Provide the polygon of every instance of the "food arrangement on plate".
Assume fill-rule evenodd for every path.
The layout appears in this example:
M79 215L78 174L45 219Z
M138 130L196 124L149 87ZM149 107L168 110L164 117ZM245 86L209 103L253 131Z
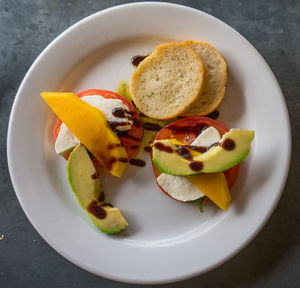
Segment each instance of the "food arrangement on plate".
M67 159L67 170L69 183L80 204L86 211L93 223L102 231L108 234L115 234L129 225L119 209L106 202L99 176L105 177L106 172L120 178L128 165L144 166L146 162L134 157L143 151L150 152L156 182L162 191L173 199L183 202L195 202L203 212L202 200L209 199L222 209L227 210L231 200L230 191L237 177L240 163L247 157L254 135L253 130L230 129L218 122L205 116L217 116L217 109L224 97L227 80L227 65L220 53L207 42L189 40L183 43L166 43L159 46L147 56L135 56L131 62L138 67L131 77L130 91L122 81L117 92L97 89L87 90L77 94L62 92L44 92L40 94L59 119L54 131L55 149L57 154Z

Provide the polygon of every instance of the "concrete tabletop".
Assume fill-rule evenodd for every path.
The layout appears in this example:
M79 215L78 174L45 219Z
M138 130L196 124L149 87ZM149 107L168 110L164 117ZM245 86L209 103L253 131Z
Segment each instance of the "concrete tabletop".
M202 0L196 1L186 0L172 2L193 7L213 15L233 27L252 43L267 61L278 80L283 92L288 108L291 120L293 140L293 152L289 177L282 197L273 215L261 232L246 248L231 260L218 268L199 277L178 283L162 286L171 287L300 287L300 165L299 149L300 143L300 53L300 1L291 0L220 1L216 0L206 1ZM50 247L38 234L27 219L18 202L13 189L8 171L6 153L6 137L10 111L18 88L25 74L39 53L57 36L71 25L85 17L102 9L132 1L122 1L38 0L0 0L0 156L0 287L90 287L135 287L135 285L119 283L95 276L70 263Z

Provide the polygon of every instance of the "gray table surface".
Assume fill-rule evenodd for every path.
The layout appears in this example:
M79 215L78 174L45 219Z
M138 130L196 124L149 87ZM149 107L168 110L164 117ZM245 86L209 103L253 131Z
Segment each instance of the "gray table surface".
M300 41L300 0L274 1L269 0L241 1L228 0L194 1L172 1L172 2L194 7L217 17L237 30L253 44L267 61L276 76L283 91L290 115L293 139L293 152L290 172L283 195L273 215L264 228L249 246L227 263L204 275L183 282L167 285L170 287L300 287L300 187L299 146L300 118L300 59L299 55ZM93 13L102 9L131 1L101 1L91 0L87 1L39 0L0 0L0 129L1 133L0 148L0 236L5 235L0 242L0 287L131 287L136 285L119 283L98 277L77 267L55 252L37 233L24 214L16 198L9 176L6 157L6 137L10 111L19 85L30 66L42 50L58 35L72 24Z

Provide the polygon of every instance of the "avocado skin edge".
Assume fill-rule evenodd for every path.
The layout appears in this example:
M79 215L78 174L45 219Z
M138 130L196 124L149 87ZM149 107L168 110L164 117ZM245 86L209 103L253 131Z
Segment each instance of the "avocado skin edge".
M101 225L99 225L99 220L102 221L99 219L97 218L93 215L87 211L86 211L88 216L91 220L94 225L101 231L105 233L110 235L118 233L124 229L128 226L128 223L124 217L120 218L120 223L117 224L116 228L108 229L101 227ZM122 215L120 211L119 213ZM105 209L104 206L103 208Z

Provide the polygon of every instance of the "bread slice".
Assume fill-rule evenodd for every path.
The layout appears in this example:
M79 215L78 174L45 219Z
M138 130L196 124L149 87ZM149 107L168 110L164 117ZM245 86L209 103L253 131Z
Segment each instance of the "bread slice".
M197 41L189 40L184 43L192 48L201 58L205 67L206 75L205 75L203 91L199 98L184 112L184 116L202 116L207 115L215 110L219 106L222 101L224 97L225 91L225 86L227 82L227 65L221 54L210 44L202 41Z
M183 43L166 43L159 46L146 58L141 62L132 76L131 81L130 90L132 98L136 106L141 112L149 117L157 119L170 119L182 114L189 106L193 102L198 98L202 91L204 76L204 67L200 57L193 49Z

